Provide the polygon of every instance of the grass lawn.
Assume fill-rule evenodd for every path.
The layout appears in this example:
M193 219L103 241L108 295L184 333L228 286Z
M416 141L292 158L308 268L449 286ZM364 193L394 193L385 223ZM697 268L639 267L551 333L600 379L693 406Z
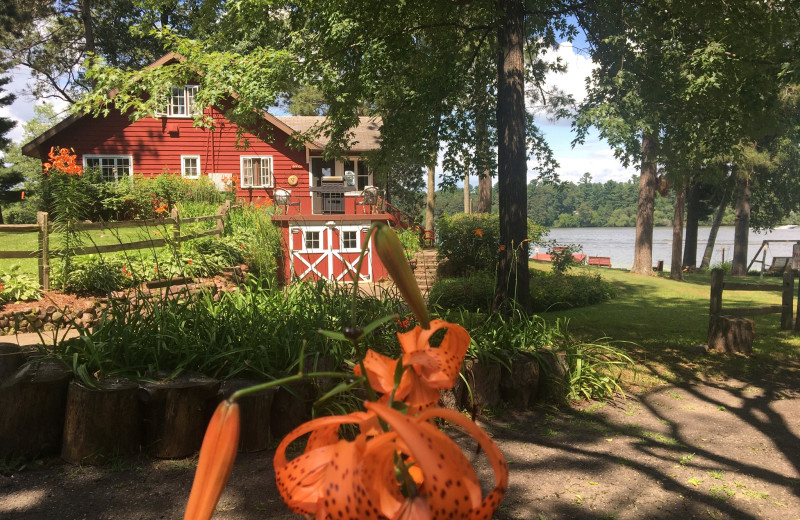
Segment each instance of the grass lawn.
M754 354L748 358L737 355L707 354L699 345L705 344L708 326L710 274L689 274L683 283L666 278L632 275L626 271L581 266L578 271L599 273L617 288L617 297L609 302L578 309L541 314L547 320L568 319L573 333L586 340L606 337L616 342L634 357L638 365L637 383L646 386L663 381L676 382L699 378L714 378L726 376L749 378L767 378L782 381L787 384L800 374L800 336L780 329L780 314L771 314L753 317L755 324ZM725 291L723 295L723 308L769 305L780 305L781 292ZM777 277L747 277L746 282L781 285L781 279ZM531 263L536 269L550 269L549 264Z
M86 240L86 245L106 245L131 242L141 240L162 238L165 231L171 234L171 229L147 228L123 228L114 230L94 230L87 232L89 239ZM8 233L0 232L0 242L3 251L34 251L38 249L38 233ZM38 268L37 257L26 259L0 259L0 273L8 271L12 265L19 264L22 271L34 277L38 276ZM51 247L57 244L58 239L56 235L50 235Z

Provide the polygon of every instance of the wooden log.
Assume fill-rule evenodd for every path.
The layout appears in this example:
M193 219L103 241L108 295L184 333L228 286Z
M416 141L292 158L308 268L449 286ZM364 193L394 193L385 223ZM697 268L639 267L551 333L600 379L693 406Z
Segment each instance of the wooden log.
M300 381L287 385L281 386L275 394L270 413L270 425L271 435L276 439L282 438L298 426L311 419L311 405L316 395L316 391L313 383L309 381Z
M749 319L725 315L717 315L710 318L709 330L707 343L709 350L718 352L751 354L754 337L754 322Z
M28 363L20 368L0 385L0 459L11 457L35 457L57 453L60 450L68 383L72 378L72 374L63 363L53 360L41 360Z
M238 399L240 410L240 422L241 426L238 452L247 453L267 450L271 442L270 419L273 400L279 388L270 388ZM235 391L262 383L265 381L237 379L223 382L221 386L221 399L228 399Z
M25 361L25 356L21 349L18 345L11 343L0 343L0 383L1 383L13 374Z
M143 408L145 445L151 455L158 458L181 458L191 455L199 450L209 420L216 402L220 381L197 374L184 373L170 380L165 380L166 374L156 374L153 382L143 383L140 394L144 404Z
M98 463L107 462L115 457L125 457L134 455L139 452L142 436L142 425L141 402L138 396L138 383L126 380L107 380L100 383L100 389L90 389L74 381L70 384L67 398L61 455L64 460L71 463Z
M500 382L500 393L503 401L513 408L522 410L527 409L534 404L538 395L540 374L539 362L532 356L521 353L512 360L510 373L504 368Z
M476 358L468 358L464 360L464 373L467 384L471 390L472 402L470 408L475 411L479 411L485 408L491 408L496 406L501 402L500 391L501 365L482 363Z

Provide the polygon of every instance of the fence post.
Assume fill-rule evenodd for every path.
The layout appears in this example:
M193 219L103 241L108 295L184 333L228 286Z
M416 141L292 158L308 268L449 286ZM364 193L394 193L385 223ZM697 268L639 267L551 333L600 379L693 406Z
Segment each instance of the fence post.
M226 201L225 204L219 206L217 214L218 216L216 223L217 230L220 237L223 235L224 229L224 219L227 215L230 209L230 201Z
M722 297L724 282L724 270L716 268L712 270L711 276L710 297L710 308L709 312L711 316L720 314L722 309Z
M175 244L176 249L181 249L181 230L180 217L177 208L173 208L171 212L171 216L175 222L173 226L173 240Z
M49 217L47 212L37 212L37 223L39 227L38 235L39 247L41 254L38 259L38 267L39 281L40 285L44 291L50 291L50 282L49 275L50 271L49 260Z
M783 275L782 290L781 330L792 330L793 324L793 304L794 282L794 274L790 264L784 271Z

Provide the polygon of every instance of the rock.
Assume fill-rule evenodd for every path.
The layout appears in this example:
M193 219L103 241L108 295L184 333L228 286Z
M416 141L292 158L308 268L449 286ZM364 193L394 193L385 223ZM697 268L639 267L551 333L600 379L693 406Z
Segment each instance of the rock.
M95 317L92 313L86 312L84 312L81 317L81 320L80 320L83 324L87 325L92 323Z
M58 311L55 311L51 316L52 323L59 324L62 319L64 316L64 314Z

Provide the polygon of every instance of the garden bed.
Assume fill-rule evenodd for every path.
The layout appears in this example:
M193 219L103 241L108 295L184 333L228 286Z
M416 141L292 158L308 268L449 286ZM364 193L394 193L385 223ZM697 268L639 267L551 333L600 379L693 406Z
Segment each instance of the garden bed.
M107 296L69 294L58 291L44 291L40 300L0 304L0 336L18 333L44 332L70 326L89 327L93 326L101 315L109 300ZM247 269L240 267L223 276L193 280L180 279L180 283L170 285L170 280L162 280L146 282L135 289L111 292L111 298L119 300L132 299L147 296L173 294L185 291L194 292L202 288L209 289L216 293L231 290L237 287L237 281L242 279L242 272Z

